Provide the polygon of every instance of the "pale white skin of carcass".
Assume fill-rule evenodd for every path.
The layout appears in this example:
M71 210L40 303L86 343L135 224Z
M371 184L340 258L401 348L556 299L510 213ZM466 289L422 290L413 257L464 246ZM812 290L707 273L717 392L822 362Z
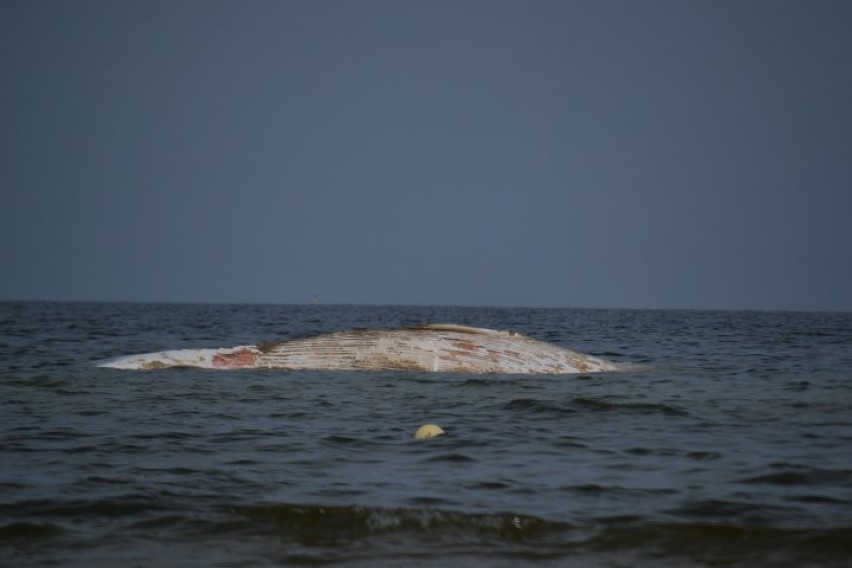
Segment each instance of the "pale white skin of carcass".
M133 355L121 356L98 362L97 367L131 370L173 367L185 367L214 369L218 367L213 364L213 356L218 355L226 355L247 349L257 350L255 346L237 346L239 347L217 349L211 348L172 350Z
M512 332L462 326L453 324L430 324L411 328L384 330L352 330L275 343L264 346L242 346L224 349L190 349L165 351L120 357L101 362L99 366L120 369L151 369L168 367L223 368L264 368L288 370L407 370L440 372L552 374L615 371L616 364L588 355L568 350Z

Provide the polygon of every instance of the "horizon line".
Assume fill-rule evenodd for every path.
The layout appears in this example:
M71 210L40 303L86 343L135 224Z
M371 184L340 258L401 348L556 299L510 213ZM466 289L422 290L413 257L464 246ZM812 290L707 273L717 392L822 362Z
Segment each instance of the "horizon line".
M806 309L798 308L690 307L628 307L525 305L465 304L397 303L349 302L331 302L313 301L295 302L199 300L79 300L57 299L0 299L0 304L23 303L90 304L131 304L202 305L232 305L330 307L394 307L417 308L510 309L573 310L646 311L708 311L731 312L778 312L801 313L852 313L852 309Z

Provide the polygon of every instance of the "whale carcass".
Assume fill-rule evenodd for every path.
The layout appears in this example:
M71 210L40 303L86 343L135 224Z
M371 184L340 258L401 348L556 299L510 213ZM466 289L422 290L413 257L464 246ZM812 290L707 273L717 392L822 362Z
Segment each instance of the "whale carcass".
M430 324L398 329L358 329L265 344L216 349L185 349L124 356L97 363L101 367L124 369L152 369L172 367L223 369L333 370L364 370L368 371L401 370L440 372L550 374L599 372L616 370L615 364L596 357L569 350L510 331L503 331L450 324Z

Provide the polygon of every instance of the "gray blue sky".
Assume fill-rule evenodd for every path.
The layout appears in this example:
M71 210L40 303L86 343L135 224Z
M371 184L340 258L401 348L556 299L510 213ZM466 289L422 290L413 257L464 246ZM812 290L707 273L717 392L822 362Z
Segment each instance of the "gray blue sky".
M0 299L258 302L366 303L588 307L852 310L852 2L823 0L637 1L364 0L268 1L0 1L0 196Z

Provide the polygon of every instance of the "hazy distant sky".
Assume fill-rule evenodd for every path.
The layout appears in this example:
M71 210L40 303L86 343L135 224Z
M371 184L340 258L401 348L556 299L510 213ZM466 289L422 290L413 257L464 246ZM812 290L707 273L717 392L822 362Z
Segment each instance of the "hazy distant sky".
M808 309L852 310L852 2L845 0L498 1L494 0L58 1L0 0L0 196L0 299L257 302L371 303L585 307Z

